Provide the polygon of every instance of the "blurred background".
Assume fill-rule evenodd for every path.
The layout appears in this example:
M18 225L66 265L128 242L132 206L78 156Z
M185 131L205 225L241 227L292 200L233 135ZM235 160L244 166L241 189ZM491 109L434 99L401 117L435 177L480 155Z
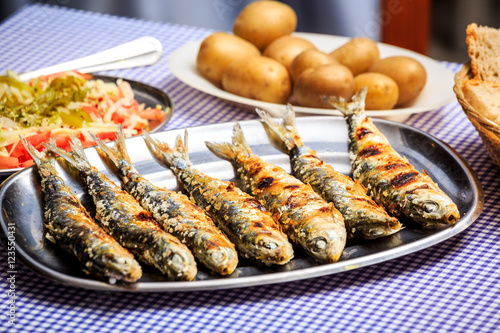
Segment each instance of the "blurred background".
M500 0L310 0L283 0L297 11L298 19L297 31L323 33L347 36L365 36L375 40L411 49L439 60L462 62L469 61L465 41L465 31L467 24L473 22L498 28L500 24ZM4 20L23 6L35 3L72 8L128 17L202 27L219 30L230 31L234 20L241 10L251 0L64 0L0 0L0 20Z

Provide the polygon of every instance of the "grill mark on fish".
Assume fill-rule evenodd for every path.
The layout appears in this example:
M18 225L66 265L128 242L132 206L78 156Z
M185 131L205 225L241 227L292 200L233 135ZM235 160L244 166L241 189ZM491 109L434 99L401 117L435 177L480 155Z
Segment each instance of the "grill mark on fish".
M371 134L372 134L372 130L371 132L369 129L362 127L356 131L356 135L358 139L358 140L362 140L366 135Z
M383 153L384 151L384 146L381 144L374 144L363 148L359 153L358 155L363 158L379 155Z
M395 169L408 167L408 164L406 163L399 163L395 162L397 163L390 163L376 167L379 169L389 171L389 170L393 170Z
M324 162L317 156L313 154L307 154L309 155L304 155L303 158L307 159L311 159L316 160L317 163L314 163L319 166L323 165Z
M426 184L422 184L424 185L421 185L413 189L406 191L406 194L414 194L417 190L428 189L430 188L430 186Z
M272 177L262 177L264 178L260 178L258 183L257 188L260 190L264 190L272 185L274 178Z
M328 100L330 104L342 112L348 127L349 145L348 144L354 179L362 183L367 188L368 192L377 203L384 206L392 215L415 221L425 228L433 228L449 224L459 219L460 214L456 205L446 193L442 191L434 181L425 172L421 173L404 158L399 155L391 146L386 137L379 131L370 118L364 114L364 100L367 92L367 88L362 88L353 98L351 103L332 98ZM370 140L359 140L356 134L362 127L371 130ZM373 145L378 147L374 153ZM422 188L418 191L414 191L418 187ZM431 210L427 208L431 206L435 207ZM405 192L407 188L411 193Z
M253 177L257 174L261 172L262 168L263 167L259 164L257 164L252 167L252 168L248 173L249 177Z
M315 151L305 145L301 140L295 125L295 117L292 106L286 108L281 125L277 122L267 113L258 110L257 112L263 120L266 131L273 145L289 155L292 169L293 175L305 183L309 184L322 198L334 205L320 208L323 212L335 208L343 215L347 234L351 239L372 239L390 235L399 231L402 227L401 223L395 218L389 215L382 207L377 205L367 194L365 189L360 183L356 183L349 177L335 170L334 167L322 161ZM361 138L373 132L364 126L358 133ZM371 165L363 164L358 167L367 170L372 169Z
M332 210L332 207L321 207L319 210L319 211L324 213L328 212Z
M403 173L398 175L391 180L391 185L397 188L400 188L405 186L416 181L419 174L418 172L409 172L407 173Z
M334 262L338 260L345 245L346 237L346 231L341 214L330 204L325 201L308 186L289 174L280 167L266 162L251 152L238 123L233 129L233 144L227 143L217 143L207 142L207 147L219 157L229 160L238 172L238 176L243 180L256 198L265 205L267 209L280 224L289 237L319 262Z
M102 227L124 247L134 254L138 259L156 268L172 280L193 280L197 272L196 263L193 256L187 247L172 235L162 230L152 218L150 213L146 212L134 198L111 181L103 174L90 164L86 157L80 142L76 137L72 137L71 147L73 152L69 153L52 145L47 145L48 149L59 154L78 170L87 183L88 192L92 197L96 207L96 215Z
M144 221L150 221L154 223L156 223L153 219L151 214L148 212L143 211L139 213L134 216L139 220Z
M47 156L47 149L40 153L29 143L23 139L22 142L28 152L32 156L41 177L41 185L44 196L44 225L48 233L44 235L66 252L76 257L82 265L83 271L100 279L107 280L112 284L116 281L135 282L142 276L142 269L131 253L124 248L114 239L95 223L76 196L58 175L54 165L54 158Z
M187 151L184 145L187 139L183 143L181 137L177 138L176 146L173 150L165 143L153 139L146 135L145 140L151 153L162 165L171 169L195 202L200 207L212 218L236 246L240 255L263 264L270 265L274 264L283 265L290 261L293 256L293 249L286 236L282 231L280 227L272 218L270 214L258 200L241 190L233 183L221 180L202 173L191 166L188 162ZM182 150L185 154L178 154Z
M373 201L368 198L360 197L352 197L348 199L350 200L364 202L371 204L373 204Z
M155 186L136 171L128 157L123 130L118 130L117 139L113 147L106 145L98 139L96 141L112 163L116 165L121 176L124 188L153 216L161 228L179 238L192 252L198 261L214 272L224 275L233 273L238 263L238 256L234 246L229 240L215 225L213 220L209 217L184 194ZM226 185L226 190L232 190L235 184Z
M247 203L253 207L260 210L261 211L266 212L267 210L257 199L253 198L246 198L245 201Z

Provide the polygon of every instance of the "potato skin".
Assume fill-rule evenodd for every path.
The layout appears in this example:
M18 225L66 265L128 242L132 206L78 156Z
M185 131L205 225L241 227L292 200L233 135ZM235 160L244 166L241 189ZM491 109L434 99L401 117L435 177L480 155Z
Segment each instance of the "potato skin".
M399 97L397 102L397 106L405 105L412 102L420 93L426 84L427 76L425 68L415 59L405 56L394 56L381 59L372 65L369 70L371 72L375 72L384 74L390 77L397 83L399 90Z
M260 55L260 51L251 43L241 38L225 32L217 32L203 39L197 57L197 68L201 75L216 85L220 85L222 78L222 74L227 65L233 61L244 58Z
M381 57L376 42L366 37L354 37L345 44L334 50L329 54L332 56L341 64L349 68L352 72L354 76L368 70L371 65Z
M241 96L262 101L282 104L286 102L291 92L291 80L285 67L273 59L262 56L258 56L234 61L225 68L222 79L222 85L223 89L231 93Z
M300 74L307 69L311 68L315 68L322 65L330 64L334 64L338 63L333 57L323 52L316 49L307 49L295 57L291 64L290 68L290 72L293 82L296 82Z
M257 1L249 4L239 13L233 25L233 33L238 36L256 45L258 49L262 51L269 44L274 40L282 36L290 34L295 31L297 24L297 17L295 11L289 6L283 3L276 1Z
M315 45L309 41L305 39L298 37L287 35L279 38L270 43L264 50L263 55L276 60L286 67L290 73L291 64L295 57L304 51L308 49L316 49Z
M396 83L393 79L386 75L378 73L372 73L368 72L357 75L354 79L355 83L355 93L360 90L363 86L367 86L367 94L365 102L365 106L366 110L387 110L391 109L396 105L398 98L398 87Z
M354 91L354 79L350 70L345 66L338 64L329 64L305 70L298 78L294 88L294 97L300 105L309 107L326 108L333 108L330 104L322 100L321 95L342 97L349 101L352 96Z

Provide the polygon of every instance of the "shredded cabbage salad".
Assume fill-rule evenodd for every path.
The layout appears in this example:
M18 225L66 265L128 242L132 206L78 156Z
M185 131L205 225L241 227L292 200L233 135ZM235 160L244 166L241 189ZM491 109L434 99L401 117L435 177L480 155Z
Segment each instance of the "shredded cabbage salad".
M16 73L8 72L7 76L0 77L0 169L24 168L33 164L31 157L20 142L19 134L41 152L44 143L53 138L59 147L70 151L69 143L72 133L81 140L84 147L92 146L96 144L89 135L89 130L105 141L114 140L119 123L123 126L127 137L139 134L149 129L149 121L163 119L164 113L160 106L146 108L135 100L133 91L129 83L118 78L115 84L99 80L92 80L91 76L73 71L44 76L25 82L18 81Z

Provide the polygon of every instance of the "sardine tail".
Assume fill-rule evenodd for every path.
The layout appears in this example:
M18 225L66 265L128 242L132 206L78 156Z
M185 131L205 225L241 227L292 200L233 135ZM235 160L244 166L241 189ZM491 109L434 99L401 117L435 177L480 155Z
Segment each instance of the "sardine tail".
M205 144L210 151L218 157L225 160L232 161L236 155L231 144L227 142L220 142L222 143L214 142L210 142L206 141Z
M184 140L182 140L181 136L177 134L175 145L174 154L186 161L189 161L188 146L188 132L186 129L184 132Z
M295 114L292 106L288 104L283 115L283 120L282 124L278 124L271 116L269 113L259 109L255 109L263 122L267 134L271 142L276 148L285 153L289 153L294 147L302 145L296 129L295 120Z
M243 132L239 123L236 123L233 128L233 133L232 144L228 142L223 142L219 143L206 141L205 143L208 149L217 156L222 159L232 161L235 159L238 152L243 152L247 154L251 154L251 150L244 136Z
M350 116L353 114L361 112L365 109L365 100L367 92L367 87L362 87L352 98L352 102L347 102L344 98L332 96L327 96L323 95L321 98L339 111L345 116Z
M53 155L46 149L40 152L30 143L24 138L19 135L21 142L27 151L33 159L34 163L38 166L39 172L46 174L46 170L51 174L57 174L55 167L55 159ZM49 142L55 143L55 139L52 138Z
M246 140L243 132L239 123L237 121L233 128L233 132L232 143L235 148L237 148L233 150L239 150L244 152L248 155L252 154L252 152Z
M73 152L68 152L63 149L56 146L54 142L44 144L46 148L54 153L56 153L66 160L69 163L77 169L81 171L92 167L86 156L84 152L83 147L79 139L73 134L71 138L70 146Z
M177 136L175 149L173 149L166 143L153 138L147 133L143 132L144 136L143 137L148 148L150 152L156 160L160 164L167 168L174 167L181 169L184 169L190 162L188 156L187 145L184 145L180 136L180 135ZM187 132L185 135L185 139L187 139Z
M100 139L93 133L89 133L98 146L106 155L113 163L116 166L118 166L120 160L124 160L131 164L132 164L130 158L126 149L125 140L125 133L123 127L120 125L117 131L115 145L112 147L108 146Z
M39 164L43 159L45 154L41 152L40 152L35 148L33 147L31 143L30 143L24 138L20 135L19 136L21 142L27 151L31 156L32 157L35 164L39 165Z

